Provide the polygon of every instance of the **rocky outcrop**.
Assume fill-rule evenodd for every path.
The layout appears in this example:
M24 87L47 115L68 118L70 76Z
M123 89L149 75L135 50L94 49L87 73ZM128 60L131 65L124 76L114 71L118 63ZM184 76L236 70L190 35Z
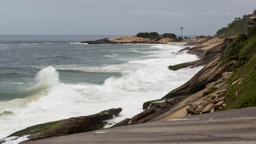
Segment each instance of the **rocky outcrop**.
M171 99L162 99L150 101L145 102L143 105L143 110L149 109L150 108L156 105L161 105L165 104L169 105L173 105L181 100L179 99L181 98L175 98Z
M222 66L220 66L220 63L218 58L207 65L202 69L193 77L186 83L183 85L167 94L164 98L168 98L168 99L177 97L178 96L182 96L192 94L201 90L205 88L207 84L217 80L220 78L221 78L223 72L230 71L232 66L234 63L234 61L229 62Z
M201 58L202 59L193 62L183 63L175 65L172 65L168 67L171 70L178 70L182 68L191 67L195 67L208 64L210 62L219 57L229 43L231 43L233 39L230 38L225 40L216 38L212 39L207 38L203 38L199 45L197 45L194 47L193 48L187 47L181 50L180 51L180 52L184 51L188 51L189 54L194 54Z
M194 103L190 103L188 108L186 109L187 111L187 115L195 115L213 112L218 111L219 111L227 106L224 104L225 100L225 97L220 94L226 90L224 89L223 91L205 96L205 97L201 103L199 104Z
M204 51L204 58L201 58L205 61L200 64L208 63L203 69L202 69L193 77L186 83L174 90L169 93L161 99L149 101L143 104L143 108L145 111L135 116L129 120L124 121L119 125L136 124L142 123L150 121L155 121L160 120L171 117L182 117L188 115L192 115L211 112L219 110L225 106L224 99L220 100L215 97L213 97L228 86L224 81L233 74L229 72L235 62L232 61L223 65L220 62L220 57L221 53L232 40L228 39L224 40L218 40L214 39L207 43L212 43L212 46L196 48L195 49ZM209 96L210 94L214 94L213 96Z
M105 39L101 39L93 41L83 41L80 43L94 44L111 44L114 42L109 41L108 38L103 38Z
M146 109L146 110L136 115L130 119L126 119L116 124L114 127L124 126L126 125L130 125L139 124L147 122L155 117L156 117L164 113L168 110L172 108L174 105L180 101L181 101L181 98L175 98L177 99L167 100L167 99L163 101L164 100L158 101L151 101L144 103L143 107Z
M109 38L99 39L101 40L89 41L84 41L80 43L96 44L110 44L127 43L143 43L160 44L167 44L167 43L172 41L174 39L168 38L161 38L152 40L148 38L139 37L132 35L128 35L130 36L121 36Z
M63 136L78 133L91 131L96 130L104 128L103 127L106 123L104 121L112 118L119 115L119 113L123 110L120 108L116 108L118 109L112 109L106 110L94 115L77 117L72 118L53 122L51 122L30 127L20 131L16 132L9 136L17 136L22 137L20 136L30 135L29 137L29 141L31 141L50 137Z

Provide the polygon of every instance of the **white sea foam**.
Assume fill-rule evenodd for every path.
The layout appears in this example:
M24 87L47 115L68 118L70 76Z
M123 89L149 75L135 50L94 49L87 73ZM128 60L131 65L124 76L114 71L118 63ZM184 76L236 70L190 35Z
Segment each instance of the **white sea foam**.
M158 52L153 50L151 54L148 55L154 58L151 58L130 61L123 64L104 66L106 67L66 67L61 69L70 70L76 70L88 72L120 72L122 77L111 77L106 79L104 83L100 85L87 83L67 84L59 82L58 73L53 67L48 67L41 70L36 76L37 85L24 91L30 96L23 99L18 99L6 102L11 108L15 107L16 103L23 103L24 105L18 107L18 109L6 109L6 105L2 111L10 111L15 114L0 117L0 137L6 136L16 131L27 127L33 125L75 116L88 115L99 112L106 109L119 107L123 108L121 115L113 120L115 122L119 121L125 118L130 117L142 111L142 104L146 101L163 97L166 93L184 83L194 75L202 67L181 69L177 71L170 71L167 67L171 65L195 60L199 59L195 56L184 53L176 54L171 53L179 51L182 47L167 45L154 45L154 47L159 48ZM0 106L4 104L0 102Z
M88 43L75 42L72 42L69 44L74 45L88 45Z
M118 54L112 54L110 55L104 55L104 57L109 57L110 58L118 56Z
M20 45L29 46L32 45L30 46L35 46L39 44L37 43L25 43Z

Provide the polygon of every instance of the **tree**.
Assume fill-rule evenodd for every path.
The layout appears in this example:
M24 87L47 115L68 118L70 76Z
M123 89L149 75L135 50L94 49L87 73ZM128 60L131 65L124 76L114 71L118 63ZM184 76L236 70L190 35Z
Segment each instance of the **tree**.
M177 36L175 34L171 33L164 33L163 36L165 38L171 38L175 40L177 39Z
M156 39L159 38L160 35L156 32L149 32L151 33L146 32L143 32L139 33L135 36L139 37L148 38L152 40L152 39Z

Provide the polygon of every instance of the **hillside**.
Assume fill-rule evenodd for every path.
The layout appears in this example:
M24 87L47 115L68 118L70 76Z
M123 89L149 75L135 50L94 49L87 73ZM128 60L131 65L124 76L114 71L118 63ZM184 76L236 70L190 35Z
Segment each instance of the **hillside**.
M223 94L227 99L226 98L227 108L225 109L232 109L250 107L256 106L256 31L255 29L253 33L249 38L245 35L240 35L239 38L234 41L224 52L222 56L222 63L226 63L230 61L235 61L235 62L232 67L232 69L233 75L226 81L229 85L225 93Z
M247 31L247 27L248 23L252 21L248 16L244 16L244 18L240 19L238 18L228 25L228 27L225 27L219 30L216 34L217 37L222 38L227 38L232 36L236 36L240 34L246 33Z

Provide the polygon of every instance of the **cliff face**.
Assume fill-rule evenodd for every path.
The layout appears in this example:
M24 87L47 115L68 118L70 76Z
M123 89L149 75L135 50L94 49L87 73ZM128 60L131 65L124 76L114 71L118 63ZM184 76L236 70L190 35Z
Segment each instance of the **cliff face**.
M223 51L227 46L228 44L232 42L232 39L229 39L223 40L215 38L216 39L211 39L205 42L201 45L199 45L189 50L188 53L195 54L200 53L199 56L204 57L200 60L195 62L191 62L192 66L198 66L207 64L203 69L198 72L195 76L186 83L178 88L172 91L162 98L167 98L167 99L176 97L177 96L183 96L195 93L196 92L205 88L206 84L207 84L220 78L222 73L230 70L229 67L231 64L227 63L227 64L218 69L218 68L220 64L219 60Z
M256 106L256 28L250 32L250 35L243 34L234 39L230 38L224 40L218 39L212 39L202 40L193 48L186 48L187 52L199 55L202 59L198 61L190 63L182 64L184 66L191 66L206 65L199 72L186 83L164 96L162 99L154 100L144 103L143 107L145 111L137 115L118 124L117 126L131 124L138 124L146 122L161 120L168 120L174 118L207 113L224 110L249 107Z
M203 59L215 59L210 62L202 69L190 80L188 82L169 93L160 100L152 101L147 105L163 105L163 103L167 104L169 100L180 99L180 101L158 112L155 112L148 121L165 120L171 119L177 117L181 117L206 113L224 110L251 107L256 106L256 27L250 31L250 35L243 34L238 36L234 40L230 39L227 39L220 44L214 46L206 51ZM198 47L193 49L203 51L206 47Z

